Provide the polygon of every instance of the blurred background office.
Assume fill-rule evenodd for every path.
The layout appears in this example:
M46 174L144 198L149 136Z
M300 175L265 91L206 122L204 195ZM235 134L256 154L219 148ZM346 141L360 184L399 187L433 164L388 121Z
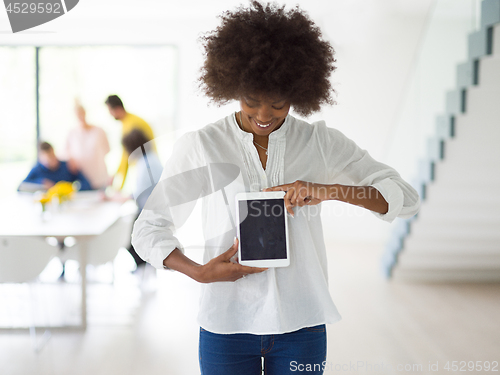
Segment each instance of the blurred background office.
M446 361L498 361L500 329L496 317L500 304L500 238L498 233L500 200L495 192L500 186L499 174L500 106L493 104L500 99L500 0L323 0L283 1L279 3L299 5L309 13L335 48L338 68L332 77L338 104L310 117L308 121L324 120L354 140L375 158L394 167L418 189L424 201L417 219L386 224L362 209L332 202L323 205L323 222L329 257L331 293L344 320L329 327L328 363L341 365L359 361L372 365L384 363L395 367L379 373L411 373L404 365L423 365L422 373L430 373L429 364L439 362L439 373L446 373ZM110 176L116 172L122 155L121 124L111 117L104 102L110 94L118 94L130 112L137 113L152 126L160 162L165 163L174 140L182 133L199 128L239 109L237 103L215 108L198 92L196 82L203 57L197 38L218 25L217 15L241 3L233 0L175 2L171 1L85 0L65 16L30 31L10 35L7 16L0 11L0 149L1 197L11 196L36 160L37 139L49 141L56 150L63 150L69 130L79 127L74 110L75 97L86 110L86 120L104 129L111 149L104 159ZM143 279L130 274L135 264L124 248L115 252L114 265L89 270L88 323L86 331L51 330L52 336L39 351L32 350L32 338L24 331L0 331L0 360L7 374L89 374L197 374L197 284L173 272L159 272L156 277ZM52 261L36 281L35 305L40 326L74 317L78 322L81 303L77 297L61 301L61 287L51 277L58 274ZM30 294L18 285L0 284L0 320L5 328L29 325L29 314L24 313ZM196 215L178 233L192 258L200 259L203 241ZM70 287L81 282L76 259L67 281ZM136 179L132 174L123 191L131 193Z

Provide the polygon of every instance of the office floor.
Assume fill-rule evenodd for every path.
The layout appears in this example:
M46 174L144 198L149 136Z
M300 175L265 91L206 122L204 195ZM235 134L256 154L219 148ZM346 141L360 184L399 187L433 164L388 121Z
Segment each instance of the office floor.
M446 370L447 361L450 367L455 364L470 374L491 373L468 369L472 361L500 362L500 326L497 321L500 308L500 284L395 284L382 279L379 272L380 245L332 244L329 257L331 294L344 320L328 327L328 355L325 374L450 374L455 372ZM143 277L122 269L115 271L116 284L93 283L89 284L89 326L86 332L76 331L51 331L51 337L39 353L34 352L28 330L12 332L0 331L0 362L2 375L87 375L144 375L182 375L199 374L197 359L198 328L196 322L198 286L186 277L172 272L149 273ZM38 319L49 319L52 323L58 319L74 320L78 318L78 285L69 272L67 283L49 283L33 288ZM0 286L0 323L9 321L18 324L21 319L29 319L29 314L23 315L29 290L26 286ZM91 275L96 280L110 274L108 268ZM118 258L124 260L127 255L122 253ZM39 340L43 332L38 332Z

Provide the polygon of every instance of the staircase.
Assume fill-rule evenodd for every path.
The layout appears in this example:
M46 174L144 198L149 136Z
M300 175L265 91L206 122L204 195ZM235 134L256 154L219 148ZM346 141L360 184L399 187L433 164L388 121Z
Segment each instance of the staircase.
M396 280L406 281L495 282L500 281L500 0L483 0L481 7L481 29L469 36L469 60L457 67L457 88L446 95L446 114L438 117L435 136L428 140L428 158L420 162L418 178L413 183L419 188L422 201L421 210L415 218L398 221L381 263L386 276Z

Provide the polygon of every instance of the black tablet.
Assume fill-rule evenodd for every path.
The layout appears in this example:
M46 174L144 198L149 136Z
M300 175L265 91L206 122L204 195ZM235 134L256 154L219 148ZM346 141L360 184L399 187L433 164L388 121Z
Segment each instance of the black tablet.
M236 194L237 233L239 241L239 246L238 253L239 263L243 265L259 267L285 267L290 264L289 253L287 213L284 203L284 198L285 192L280 191L278 192L262 192L242 193Z

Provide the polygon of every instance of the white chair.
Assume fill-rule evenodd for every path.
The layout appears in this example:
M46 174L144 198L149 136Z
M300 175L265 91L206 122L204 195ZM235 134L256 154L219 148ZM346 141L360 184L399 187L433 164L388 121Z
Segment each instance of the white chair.
M114 260L120 248L127 248L130 244L131 232L133 223L133 219L128 217L121 217L101 235L90 241L87 248L88 250L87 257L88 263L95 266L105 264Z
M13 236L0 237L0 283L29 283L35 280L45 268L51 259L57 254L58 248L50 245L42 238L23 237ZM50 336L50 331L45 331L41 343L37 344L36 339L36 331L34 321L34 316L32 316L29 329L32 338L35 351L38 352L43 346Z
M117 255L120 248L127 248L130 244L132 227L137 213L131 213L121 217L102 234L89 241L87 245L87 264L97 266L112 262ZM80 261L80 249L77 241L74 246L67 248L63 248L58 255L61 261L72 260Z
M9 237L0 237L0 283L22 283L31 281L37 278L44 269L48 263L57 253L57 247L51 246L42 238L20 237L7 236Z

